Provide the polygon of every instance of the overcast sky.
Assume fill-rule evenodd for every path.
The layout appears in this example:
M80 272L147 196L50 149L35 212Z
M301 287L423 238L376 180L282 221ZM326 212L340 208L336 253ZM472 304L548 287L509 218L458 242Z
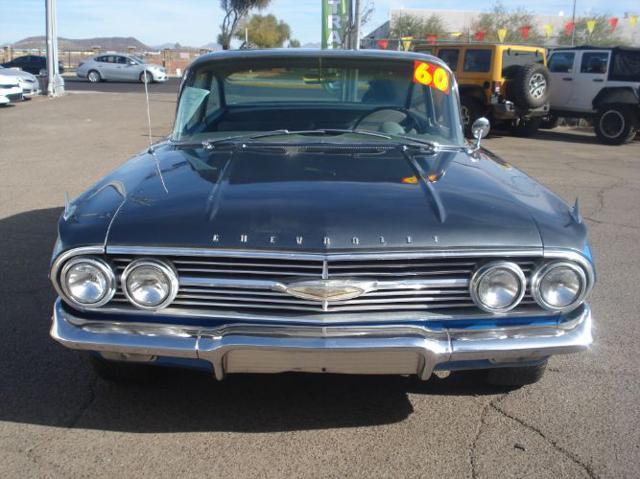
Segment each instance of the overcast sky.
M82 38L106 36L132 36L149 45L156 45L168 42L178 42L184 45L199 46L215 41L222 16L218 0L58 0L58 36L70 38ZM44 35L45 31L44 14L45 0L0 0L0 43L13 42L28 36ZM284 19L292 28L293 36L303 43L320 41L320 0L272 0L271 5L266 11ZM577 0L577 14L604 13L622 17L625 12L640 13L640 0ZM437 8L444 3L416 0L375 0L375 13L371 23L364 28L365 33L388 19L390 8ZM504 4L510 7L524 6L528 9L543 14L557 14L561 11L570 16L573 0L503 0ZM448 0L443 8L465 10L489 10L493 4L493 0L482 2L474 0Z

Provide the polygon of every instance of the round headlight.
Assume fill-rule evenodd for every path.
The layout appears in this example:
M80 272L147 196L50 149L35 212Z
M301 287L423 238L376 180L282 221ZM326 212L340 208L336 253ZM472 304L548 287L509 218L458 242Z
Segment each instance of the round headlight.
M493 262L484 265L477 269L471 278L470 287L470 292L473 300L477 306L485 311L493 313L505 312L515 308L525 294L526 279L521 269L517 264L509 262Z
M580 303L584 298L586 291L586 275L582 268L573 263L564 261L558 261L543 265L537 269L532 278L532 294L537 303L548 310L559 311L563 311L571 309Z
M125 269L122 275L122 289L129 300L136 306L140 308L154 310L161 309L169 305L174 299L178 290L178 279L176 274L172 267L165 262L153 259L140 259L132 262Z
M110 301L115 292L115 286L116 282L114 273L107 263L97 258L82 258L78 257L70 260L66 263L62 269L60 279L61 287L67 298L78 305L85 307L98 307L103 305Z

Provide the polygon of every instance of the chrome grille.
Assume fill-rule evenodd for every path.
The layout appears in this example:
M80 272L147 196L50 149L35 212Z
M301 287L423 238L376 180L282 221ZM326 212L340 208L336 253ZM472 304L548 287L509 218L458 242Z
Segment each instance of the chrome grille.
M444 312L461 310L478 311L469 294L468 282L476 266L489 258L467 257L443 258L387 259L381 254L377 259L368 255L362 261L353 256L348 259L325 258L319 254L316 260L305 254L303 259L282 257L274 258L231 256L226 254L222 256L163 256L177 269L180 280L179 292L167 313L189 310L191 312L228 312L282 315L297 315L327 313L422 311ZM373 281L377 288L354 299L327 303L297 298L274 287L299 280L338 279ZM536 257L516 257L508 259L517 263L529 279ZM110 257L117 269L118 277L135 256L117 256ZM131 307L120 288L110 304L115 307ZM528 291L519 307L531 306L534 302Z

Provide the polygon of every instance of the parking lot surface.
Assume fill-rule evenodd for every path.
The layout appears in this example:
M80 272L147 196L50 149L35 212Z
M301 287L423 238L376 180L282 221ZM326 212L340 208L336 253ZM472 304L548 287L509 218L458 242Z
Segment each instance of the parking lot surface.
M65 190L73 197L147 144L146 113L143 94L71 94L55 100L38 99L0 110L0 325L0 477L91 477L276 476L493 478L498 477L637 477L640 469L640 354L639 300L637 290L640 274L640 142L614 148L597 144L592 134L560 129L542 132L532 140L495 135L484 144L573 203L578 196L590 231L599 280L591 300L595 321L595 344L588 353L553 358L542 382L512 392L485 387L470 374L457 374L423 383L403 377L345 377L324 375L232 376L219 384L207 375L175 371L159 384L119 386L97 379L84 357L53 342L47 335L54 294L46 276ZM168 134L175 108L175 93L151 95L152 129L156 138Z
M68 75L64 77L65 85L65 90L71 92L100 92L123 93L139 93L144 92L144 84L137 82L107 81L96 83L91 83L85 79L78 78L74 76ZM157 93L174 93L178 91L180 80L179 78L169 78L166 82L160 83L152 83L148 85L150 92Z

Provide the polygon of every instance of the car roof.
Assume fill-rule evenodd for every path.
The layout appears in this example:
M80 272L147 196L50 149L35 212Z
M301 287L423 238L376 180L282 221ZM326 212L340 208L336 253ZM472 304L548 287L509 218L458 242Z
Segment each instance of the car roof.
M581 45L583 46L565 47L556 47L552 48L553 51L557 51L561 50L563 51L570 50L574 51L589 50L621 51L640 52L640 48L636 47L619 46L613 47L603 47L597 46Z
M265 49L231 50L214 52L203 55L192 62L191 67L195 67L214 62L231 62L235 60L260 59L271 59L320 58L343 59L401 60L408 61L430 61L448 69L447 65L435 56L425 53L381 50L369 49L365 50L311 49L284 48L280 49Z

